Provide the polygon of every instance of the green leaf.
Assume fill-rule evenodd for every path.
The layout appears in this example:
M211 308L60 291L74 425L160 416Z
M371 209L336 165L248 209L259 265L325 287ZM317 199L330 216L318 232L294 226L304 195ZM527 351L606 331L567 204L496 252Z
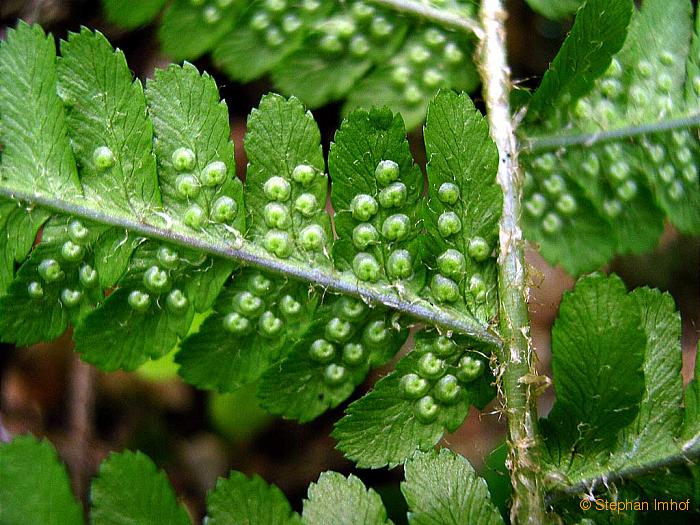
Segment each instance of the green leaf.
M664 215L681 231L690 234L700 231L700 184L695 159L700 148L695 132L698 110L693 64L696 58L690 55L693 33L690 1L685 0L648 0L633 15L627 39L603 75L597 78L613 48L599 44L607 41L611 31L602 31L603 24L591 22L619 11L626 2L605 7L599 2L590 2L578 13L577 23L559 55L533 99L531 118L543 117L541 121L527 123L520 129L527 152L522 158L527 171L525 182L525 224L527 237L540 243L545 257L575 274L598 268L616 254L644 252L654 247L662 231ZM576 88L561 89L563 72ZM614 42L621 43L621 35L616 30Z
M323 472L319 478L318 482L310 484L308 492L308 498L304 502L302 517L305 525L325 525L329 523L336 525L387 525L392 523L387 518L386 511L379 495L372 489L367 490L360 479L352 475L346 478L340 474L333 472Z
M607 277L595 274L579 280L573 291L565 294L558 317L552 330L552 368L557 400L548 418L546 429L553 460L566 471L575 471L586 466L586 460L613 448L618 431L633 422L640 410L639 405L644 395L644 382L643 365L647 340L635 300L628 295L621 280L615 276Z
M409 130L415 128L424 121L426 114L426 100L431 100L439 89L451 89L469 92L473 91L479 84L479 78L476 66L468 59L473 53L473 46L467 38L458 34L446 32L436 27L429 26L412 32L388 62L382 63L351 90L343 109L344 114L354 109L387 106L393 111L401 114Z
M405 470L406 481L400 485L409 507L409 524L414 525L461 525L467 523L477 525L496 525L503 524L503 520L491 500L486 482L476 474L473 468L465 458L446 449L442 449L438 452L419 453L406 463Z
M261 76L283 61L285 57L300 47L307 33L320 18L327 15L334 3L328 2L294 2L281 11L276 9L274 4L259 0L250 2L232 30L221 39L213 50L212 57L218 68L222 69L231 79L243 82L249 82Z
M10 443L0 444L0 521L5 525L23 525L29 523L48 525L78 525L83 523L82 509L73 496L65 467L61 464L53 447L48 441L39 441L30 436L18 436Z
M417 290L423 286L425 272L421 259L419 235L420 231L420 199L423 186L423 178L419 168L413 162L401 116L387 109L353 112L343 123L337 132L329 153L329 169L333 180L332 195L335 229L339 238L334 245L336 264L340 269L352 271L358 279L373 282L392 282L407 288Z
M113 208L123 213L141 214L160 203L155 161L152 150L153 128L146 116L145 99L140 81L133 79L122 51L115 51L102 34L83 28L79 34L71 33L67 41L63 41L61 47L62 56L58 63L58 91L67 108L67 123L73 149L80 171L81 181L86 197L99 201L106 210Z
M700 361L696 361L695 371L693 380L687 385L684 395L684 404L685 410L683 423L682 438L688 442L693 440L697 443L700 442L700 366L698 366ZM700 350L700 341L698 347Z
M398 465L418 450L428 450L438 442L445 431L454 431L461 425L468 413L470 404L482 408L494 397L495 392L491 385L493 378L489 372L485 373L487 356L468 346L468 342L458 337L451 339L432 333L421 332L415 336L415 349L399 361L395 371L379 381L371 392L348 407L344 418L338 422L332 436L338 440L337 448L361 468L372 468Z
M278 277L260 273L256 270L245 269L234 275L233 280L220 295L214 307L214 313L208 317L197 332L186 339L176 357L176 361L180 364L179 374L188 382L199 387L221 391L234 391L243 386L255 382L271 366L279 361L306 330L314 315L318 298L315 294L309 298L306 285L295 282L286 282Z
M311 321L294 340L287 356L278 366L272 367L263 375L258 390L258 396L263 407L272 413L306 422L317 417L329 408L333 408L349 397L357 386L364 380L370 367L382 365L399 351L409 332L400 326L390 312L382 308L371 310L364 306L361 301L346 297L332 296L324 298L324 302L310 317Z
M15 29L10 29L0 47L0 141L3 145L2 165L4 186L9 189L23 190L33 193L39 191L58 196L68 196L80 193L80 185L67 134L68 130L62 103L56 93L56 65L55 44L52 36L47 37L39 26L30 26L21 21Z
M328 266L330 262L330 248L333 238L329 217L325 209L328 183L324 168L323 154L320 143L320 132L312 116L296 98L287 99L275 94L263 97L259 107L252 112L248 120L248 133L245 140L245 148L250 162L246 177L246 202L250 216L250 229L248 237L279 257L303 260L315 266Z
M404 20L392 16L384 10L371 7L371 15L352 13L350 8L338 3L332 15L316 24L313 30L305 39L303 45L272 70L273 83L284 93L297 95L310 107L317 107L345 96L370 69L375 63L379 63L391 57L404 39L408 27Z
M15 263L23 261L31 250L36 237L37 232L49 215L45 210L38 208L26 208L19 203L8 199L0 198L0 252L4 253L0 259L0 294L4 294L15 276Z
M231 30L236 21L242 2L227 0L220 0L216 3L186 0L174 0L164 14L158 32L163 52L175 61L189 60L196 59L214 47L219 40Z
M219 479L214 490L207 495L207 514L206 523L213 525L231 525L244 524L267 525L301 525L301 521L297 513L292 511L290 504L282 492L276 486L267 484L263 479L256 475L249 478L240 472L232 471L227 479Z
M102 6L109 21L126 29L133 29L151 22L158 14L165 4L166 0L141 0L137 3L130 0L102 0Z
M428 162L428 200L422 212L427 234L424 250L430 255L425 262L429 268L436 268L429 283L431 296L438 302L445 302L466 310L478 319L489 320L497 313L497 268L495 256L498 242L498 223L501 213L502 193L496 181L498 154L495 144L490 137L486 120L476 109L468 95L443 91L430 104L424 133ZM458 228L445 228L453 222L457 223Z
M42 241L22 265L6 294L0 298L0 333L2 340L20 345L27 345L55 339L64 333L69 322L77 323L89 313L96 304L102 300L102 291L99 285L99 277L95 270L93 247L104 227L90 224L86 226L65 216L55 216L47 222L42 232ZM81 229L80 239L72 233Z
M97 525L151 525L189 525L191 522L186 511L178 502L174 492L164 472L160 471L146 455L127 451L122 453L113 453L101 464L98 477L92 482L91 495L92 508L91 522Z

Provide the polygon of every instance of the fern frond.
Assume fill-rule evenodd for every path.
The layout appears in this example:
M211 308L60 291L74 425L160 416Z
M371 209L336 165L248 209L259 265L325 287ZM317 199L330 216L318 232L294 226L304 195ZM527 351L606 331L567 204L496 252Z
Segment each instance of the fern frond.
M539 242L544 256L575 274L594 269L606 263L613 255L648 251L656 244L666 218L682 232L693 234L700 232L700 185L696 160L698 147L697 59L698 37L692 26L692 5L686 0L661 1L647 0L638 12L630 2L591 1L580 11L574 28L533 99L521 129L525 151L523 161L528 171L526 178L525 224L530 238ZM616 52L624 37L625 20L633 10L629 33L621 50Z

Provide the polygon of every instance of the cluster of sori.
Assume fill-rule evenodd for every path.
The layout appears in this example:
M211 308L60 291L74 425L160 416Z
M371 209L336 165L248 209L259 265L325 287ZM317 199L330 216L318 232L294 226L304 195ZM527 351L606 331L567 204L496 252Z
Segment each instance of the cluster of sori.
M229 9L237 0L216 0L212 1L202 0L189 0L191 5L196 8L200 8L202 19L207 25L215 24L221 20L225 10Z
M158 303L162 295L167 294L164 302L168 312L174 315L182 315L189 310L189 301L181 289L173 288L173 280L171 276L171 272L177 271L183 262L180 256L176 251L165 245L161 245L157 250L156 254L157 264L152 264L143 273L142 281L143 289L139 288L132 290L128 297L128 304L134 311L144 313L148 311L153 303Z
M466 352L451 339L445 336L435 337L433 343L421 356L416 362L414 370L403 375L400 382L402 395L405 399L415 401L414 410L418 420L427 424L431 423L437 419L441 407L453 405L459 401L463 390L463 386L478 379L485 372L485 362L474 353L470 351Z
M214 189L224 184L227 179L227 165L221 161L213 161L204 167L199 177L193 172L198 164L195 153L189 148L182 147L176 149L172 154L172 165L179 174L175 181L175 188L178 196L189 201L198 197L202 186ZM199 204L193 203L185 211L183 220L186 225L194 229L202 228L208 221L221 224L227 224L233 221L237 214L237 203L230 197L223 195L215 200L211 205L208 218L206 213Z
M452 247L447 249L436 258L438 272L433 275L430 286L433 297L440 302L456 302L460 297L460 288L458 284L465 276L466 260L462 252ZM445 208L438 218L437 227L439 234L451 245L455 247L454 236L461 231L462 225L458 214L455 210L460 198L460 190L456 184L449 182L443 182L438 189L437 197ZM476 262L484 262L491 256L492 248L484 238L479 236L475 236L468 240L467 255ZM465 288L478 303L484 302L486 298L486 284L482 276L478 273L474 273L468 277Z
M407 249L393 249L394 245L409 238L413 228L411 219L405 213L392 213L396 209L405 205L407 196L407 186L399 180L400 172L397 162L389 160L383 160L376 166L375 177L380 188L375 196L362 193L355 195L350 204L350 210L352 217L357 223L352 232L352 242L357 251L352 262L353 273L361 280L375 283L383 273L376 256L370 252L373 245L380 243L380 233L384 241L391 244L392 250L386 261L386 272L391 279L405 279L413 275L413 264L411 255Z
M59 286L67 281L71 282L74 287L65 287L60 290L59 299L62 305L68 308L78 306L83 298L85 290L95 289L98 284L98 276L96 270L85 260L90 242L90 231L78 220L72 220L67 227L67 237L58 251L60 261L55 258L43 258L36 267L37 274L41 279L29 282L27 289L28 295L33 299L39 300L44 298L45 294L44 286ZM78 279L66 279L66 272L77 273Z
M340 297L333 306L335 316L328 320L325 324L323 337L314 340L309 347L308 354L311 359L323 366L323 382L330 387L341 385L352 379L349 377L351 370L359 368L365 368L370 359L371 349L387 343L390 337L389 330L383 319L366 319L368 309L361 301L347 297Z
M263 185L263 194L268 201L263 210L263 217L268 230L263 237L263 246L270 252L281 258L287 258L292 254L295 242L299 248L307 252L316 252L324 250L327 240L325 229L312 219L323 209L324 203L319 203L315 193L304 191L312 185L320 174L312 166L301 164L292 169L291 182L281 176L276 175L268 178Z
M231 310L222 318L222 323L225 330L236 335L244 335L250 333L257 327L257 333L266 337L272 337L279 334L285 325L283 319L290 320L297 316L301 311L301 305L292 295L284 295L277 301L276 287L272 280L256 271L244 277L244 282L240 284L240 289L235 292L232 298L230 306ZM279 313L283 318L278 317Z

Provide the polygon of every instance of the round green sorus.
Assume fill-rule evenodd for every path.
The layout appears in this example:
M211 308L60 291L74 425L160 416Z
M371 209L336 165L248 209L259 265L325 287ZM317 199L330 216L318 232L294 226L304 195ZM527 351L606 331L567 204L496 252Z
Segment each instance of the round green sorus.
M142 313L148 310L150 306L151 302L150 295L139 290L135 290L129 293L128 299L128 303L131 308L136 311Z
M399 241L404 239L409 235L411 228L411 223L409 217L404 214L395 214L388 217L382 224L382 233L383 237L390 241Z
M631 179L626 181L618 187L616 193L623 201L627 202L632 200L637 194L637 185L635 181Z
M403 95L404 100L407 104L411 105L415 105L419 103L423 98L423 93L419 86L414 84L410 84L405 87Z
M319 211L319 205L315 195L308 193L303 193L296 198L294 205L294 209L306 217L310 217Z
M319 42L319 46L321 50L329 54L337 54L342 52L344 48L343 43L337 35L333 34L327 34L322 36Z
M186 174L182 174L177 177L175 184L176 189L179 195L186 198L193 198L198 195L200 188L198 181L194 175L188 173Z
M430 395L428 395L421 398L416 402L415 409L415 414L419 421L425 424L433 423L437 418L439 410L439 406Z
M386 186L398 180L400 176L400 170L399 166L395 161L389 160L380 161L375 170L375 176L378 183L382 186Z
M546 233L553 234L558 232L563 228L563 223L561 219L557 214L553 212L548 212L545 216L542 222L542 228Z
M363 335L364 342L369 345L377 345L386 341L388 337L389 333L383 320L375 320L368 324L365 328Z
M287 180L279 176L270 177L264 184L263 189L264 193L269 200L283 202L288 200L291 194L291 185Z
M259 11L252 16L250 24L253 29L257 31L263 31L269 27L271 20L269 14L263 11Z
M212 5L209 5L204 8L202 15L203 19L204 19L205 23L212 25L220 21L222 16L220 11L217 7Z
M95 166L99 171L104 171L113 167L116 163L116 159L113 152L109 147L105 146L101 146L94 150L92 159Z
M179 256L177 252L173 250L170 247L162 245L164 246L160 246L157 252L157 258L160 264L164 267L169 269L173 269L177 267L179 260Z
M221 161L213 161L205 166L202 172L202 181L206 186L213 187L222 184L226 179L228 169L225 163Z
M231 197L225 196L220 196L212 205L211 217L215 222L222 223L230 223L235 219L237 212L237 203Z
M165 293L170 287L170 280L166 271L155 265L149 268L144 272L143 281L144 286L151 292L155 294Z
M82 286L88 288L92 287L96 285L98 281L98 275L95 269L91 265L85 264L79 269L79 280Z
M441 214L438 219L438 230L441 235L446 238L457 233L461 230L461 221L457 215L457 214L451 211L446 211Z
M249 284L250 282L250 290L256 295L260 297L264 297L272 291L273 285L272 281L260 273L256 273L250 277Z
M469 286L469 291L477 300L481 301L485 298L486 290L486 285L481 274L476 273L470 277Z
M376 243L379 239L379 235L375 227L369 223L361 223L354 228L352 234L353 244L356 248L361 250L372 244Z
M373 255L365 252L361 252L354 256L352 265L353 271L357 278L363 281L374 282L380 278L381 270L379 264Z
M439 86L444 81L444 77L442 73L438 70L433 68L428 68L424 73L422 79L424 85L429 88L433 89Z
M316 339L311 345L309 351L310 358L321 363L330 363L335 357L336 352L335 348L331 343L324 339Z
M307 226L306 226L299 232L298 239L301 246L304 250L311 251L317 251L323 248L326 239L326 235L322 227L317 224L312 224Z
M544 180L543 184L546 191L551 195L557 195L562 192L566 188L566 184L563 178L559 174L555 174Z
M290 35L295 33L302 27L303 23L301 19L297 16L291 13L284 16L281 23L282 29L285 33Z
M412 258L410 253L406 250L400 249L402 250L396 250L390 254L387 263L387 271L390 277L400 279L405 279L409 277L413 274Z
M559 199L556 204L557 210L564 214L569 216L575 213L577 209L577 204L575 198L571 195L565 192Z
M205 219L205 215L201 207L195 204L188 208L185 212L184 217L184 224L193 229L198 229L202 227Z
M70 239L74 242L78 244L85 242L89 234L89 230L85 227L81 221L77 220L72 220L68 227L68 234Z
M348 343L343 346L342 359L343 363L349 366L357 366L364 363L366 361L366 357L365 350L363 345L359 343Z
M453 302L459 299L460 294L458 285L451 279L440 274L435 274L432 279L430 288L433 295L438 302Z
M196 157L194 152L190 149L185 147L182 147L175 150L172 154L171 158L173 166L176 170L181 172L194 170L196 163Z
M273 312L269 311L265 311L260 317L258 324L259 329L260 333L266 336L271 337L276 335L282 330L283 326L282 320L276 317Z
M357 194L352 200L350 204L350 208L353 218L360 221L367 221L375 215L378 211L378 203L372 196L365 194Z
M169 311L174 314L179 315L186 312L188 308L189 302L187 298L184 294L180 289L173 289L168 295L166 299L166 305Z
M387 37L394 31L394 27L384 16L378 15L373 18L370 30L373 36L377 38L382 39Z
M447 357L451 356L457 352L458 348L457 344L453 340L448 337L444 336L439 336L433 345L434 353L441 357Z
M342 366L335 363L331 363L325 368L324 373L324 382L330 386L336 386L341 384L345 382L347 376L345 367Z
M618 200L614 199L610 200L606 199L603 204L603 207L606 214L611 218L617 217L622 211L622 204ZM546 228L545 231L549 231ZM547 227L552 227L551 225ZM543 226L544 229L544 223Z
M61 303L68 308L77 306L80 302L82 298L82 292L78 290L74 290L66 288L62 291L61 296Z
M365 313L366 309L365 305L360 300L345 296L342 296L338 301L335 308L336 313L341 317L347 320L352 321L358 320Z
M231 312L224 317L223 321L223 325L225 329L229 332L236 334L243 334L249 331L251 326L250 320L244 316L236 312Z
M364 21L370 19L375 13L375 8L369 5L363 1L356 1L351 4L351 10L352 14L357 21Z
M291 295L284 295L280 300L279 307L282 314L286 317L290 317L298 315L301 311L301 303L297 302Z
M283 11L287 8L287 4L286 0L265 0L265 6L269 11L274 12L278 12L278 13Z
M538 193L534 193L528 201L526 201L525 206L527 210L533 217L537 217L541 216L544 212L546 208L547 203L546 199L542 194Z
M55 282L61 280L65 275L60 265L56 260L52 259L44 259L38 266L37 270L39 274L44 281L48 283Z
M455 183L446 182L441 184L438 190L438 199L443 203L448 205L452 205L456 204L460 196L460 192L459 188Z
M409 60L413 63L418 65L425 64L429 60L431 56L431 52L424 46L420 44L413 44L408 51Z
M291 254L293 246L291 239L288 233L280 230L269 230L265 235L263 243L265 249L280 258L288 258Z
M410 399L417 399L425 395L428 391L430 387L430 383L416 374L414 373L408 373L401 378L400 383L400 387L403 397Z
M446 36L440 29L434 28L430 28L425 31L424 36L424 40L429 46L434 48L443 46L446 41Z
M325 337L330 340L336 342L344 342L352 335L352 325L347 321L338 317L334 317L326 324L325 331Z
M411 68L405 65L399 65L394 68L391 75L392 80L396 85L401 86L405 86L411 78L413 72Z
M33 299L40 299L43 297L44 293L42 285L38 282L34 281L30 282L27 288L28 295Z
M305 187L309 186L316 178L316 169L309 165L301 164L296 166L292 172L291 177L293 181L300 184Z
M477 236L472 238L469 243L468 248L468 253L470 257L476 261L481 262L485 261L491 254L491 249L487 241L482 237Z
M437 260L438 269L444 276L454 278L460 278L464 272L466 267L466 261L464 255L455 249L449 248L438 257Z
M76 262L82 260L84 252L82 246L76 244L69 240L62 245L61 250L61 255L64 260L70 262Z
M352 38L349 45L349 49L351 54L356 57L362 57L366 56L369 52L371 48L368 39L364 36L360 34L353 37Z
M470 383L482 376L485 369L485 365L483 361L468 355L465 355L460 359L456 375L459 380L464 383Z
M420 376L426 379L436 379L442 377L445 371L445 365L444 361L431 352L429 352L420 357L418 364L418 372Z
M234 308L240 313L248 317L253 317L260 314L264 307L264 303L262 299L254 295L248 291L243 291L238 293L237 293L233 300Z
M276 27L269 27L265 33L265 41L269 46L274 47L279 47L284 43L286 39L280 30Z
M447 405L455 403L459 398L462 389L455 375L447 374L438 381L433 392L436 399L440 402Z
M319 0L303 0L302 4L302 8L307 12L312 13L316 12L321 6L321 1Z
M276 202L272 202L267 204L266 204L263 210L263 215L266 225L270 228L274 228L282 230L288 229L291 225L291 217L287 206Z

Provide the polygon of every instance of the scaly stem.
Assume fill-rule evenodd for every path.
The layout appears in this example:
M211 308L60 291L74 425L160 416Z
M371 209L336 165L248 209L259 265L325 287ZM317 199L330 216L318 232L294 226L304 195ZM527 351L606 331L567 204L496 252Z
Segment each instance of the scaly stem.
M500 160L497 178L503 192L503 210L499 230L499 308L501 336L504 342L499 355L499 386L508 423L509 461L513 491L511 522L516 525L545 523L546 514L537 453L538 435L534 386L529 379L535 377L533 354L530 344L523 234L519 224L521 211L522 179L517 156L517 146L509 104L510 82L510 71L507 64L504 21L507 16L499 0L482 0L480 12L481 22L485 33L481 43L479 60L491 134L499 150Z
M412 0L369 0L370 2L393 10L397 12L413 16L422 21L429 21L445 28L461 31L468 34L471 33L479 39L483 37L483 30L477 22L465 16L438 8L432 7L418 1Z

